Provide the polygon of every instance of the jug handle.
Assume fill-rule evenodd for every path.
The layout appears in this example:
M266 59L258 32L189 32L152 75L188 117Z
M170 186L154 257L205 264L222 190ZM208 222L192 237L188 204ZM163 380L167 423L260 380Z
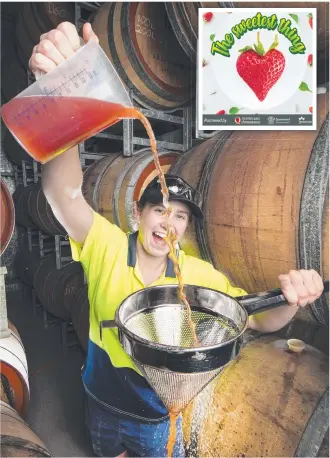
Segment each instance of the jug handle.
M282 306L283 305L287 304L287 301L282 293L281 289L277 288L269 291L251 294L243 296L235 297L245 309L249 316L251 315ZM324 289L322 294L329 292L329 280L324 281Z

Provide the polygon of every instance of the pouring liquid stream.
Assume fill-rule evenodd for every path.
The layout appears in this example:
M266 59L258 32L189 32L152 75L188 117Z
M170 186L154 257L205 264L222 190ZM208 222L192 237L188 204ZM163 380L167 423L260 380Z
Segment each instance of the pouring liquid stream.
M200 346L196 333L196 327L191 318L191 309L183 290L184 286L183 279L180 271L178 259L176 255L176 251L175 247L176 241L176 236L169 222L169 217L171 213L171 208L169 204L169 194L163 171L160 165L159 158L157 153L156 140L151 126L147 118L137 110L133 109L130 109L132 115L141 121L145 128L150 140L151 149L153 154L155 166L158 174L161 187L161 191L163 196L163 204L165 208L166 228L166 235L165 240L169 247L169 258L173 261L175 273L178 280L179 288L179 297L185 305L187 309L187 315L188 321L192 334L195 346ZM169 414L170 423L167 449L168 457L170 458L173 454L176 438L176 424L179 412L170 409Z
M131 113L135 118L139 119L144 126L150 139L151 149L153 154L155 166L158 174L161 187L161 191L163 195L163 204L165 208L165 213L167 234L166 235L165 240L168 245L170 250L169 255L170 259L173 261L175 274L178 280L179 288L179 296L187 309L187 315L188 321L192 334L195 347L200 345L196 334L195 325L191 318L191 309L183 290L184 286L183 279L180 270L175 248L176 240L175 234L169 222L169 217L171 213L171 208L169 204L169 193L167 188L164 174L160 164L157 152L156 141L151 125L146 117L136 109L129 109Z

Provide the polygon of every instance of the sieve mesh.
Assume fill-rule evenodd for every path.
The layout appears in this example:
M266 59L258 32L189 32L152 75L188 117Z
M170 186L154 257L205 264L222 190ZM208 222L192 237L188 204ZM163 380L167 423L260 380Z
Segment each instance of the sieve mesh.
M125 328L137 336L155 344L160 344L173 347L188 348L196 347L194 341L193 332L189 323L187 310L183 305L170 304L166 304L161 306L145 309L136 313L128 318L125 323ZM228 341L236 337L238 333L237 326L227 318L218 314L216 316L206 311L196 310L191 309L191 319L195 326L196 335L201 348L207 346L218 345Z
M185 374L187 373L172 372L168 370L161 369L141 364L135 360L135 363L154 389L169 411L181 412L191 400L213 379L220 373L223 368L222 367L208 372Z

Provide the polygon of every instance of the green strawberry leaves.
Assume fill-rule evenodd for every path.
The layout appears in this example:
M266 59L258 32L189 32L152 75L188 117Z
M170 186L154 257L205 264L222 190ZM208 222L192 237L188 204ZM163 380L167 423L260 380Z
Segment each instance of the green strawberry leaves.
M275 39L271 46L269 48L267 52L268 52L273 49L274 49L279 45L278 36L279 35L275 34Z
M258 32L257 35L257 44L254 44L254 50L251 46L247 46L239 50L240 54L248 51L255 50L255 51L258 55L263 56L269 52L270 50L274 49L279 45L278 36L276 33L274 41L266 53L264 47L260 40L260 32Z
M210 37L210 39L213 43L215 36L215 34L211 34Z
M289 14L290 17L298 24L299 24L299 19L297 15L295 14Z
M260 40L260 32L258 32L257 35L257 44L254 44L255 51L260 55L262 56L266 53L265 52L264 48Z
M304 91L312 92L308 86L307 83L303 82L302 81L299 87L299 90Z

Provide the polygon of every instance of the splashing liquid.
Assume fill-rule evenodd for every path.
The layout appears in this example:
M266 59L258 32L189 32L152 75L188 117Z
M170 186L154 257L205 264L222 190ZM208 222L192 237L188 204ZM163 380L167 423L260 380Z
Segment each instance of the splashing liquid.
M170 423L169 432L169 436L167 448L169 458L172 457L175 444L176 440L176 424L178 417L179 413L175 411L170 411L169 413Z

